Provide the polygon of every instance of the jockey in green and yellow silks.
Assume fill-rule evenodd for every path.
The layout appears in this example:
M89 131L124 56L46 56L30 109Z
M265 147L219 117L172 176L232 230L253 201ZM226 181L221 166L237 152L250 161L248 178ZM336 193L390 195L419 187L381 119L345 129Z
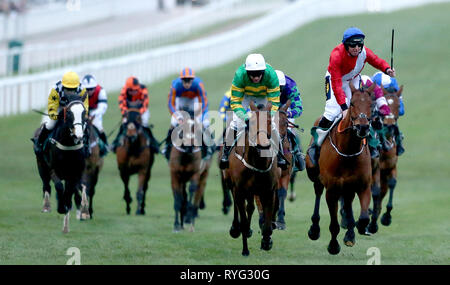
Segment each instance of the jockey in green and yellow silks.
M272 103L271 115L273 116L278 110L280 103L280 90L278 77L274 69L268 64L266 64L264 57L260 54L251 54L246 57L246 62L237 69L232 84L230 105L233 112L233 118L227 131L225 142L233 141L238 131L244 129L249 118L247 110L252 100L256 105L263 104ZM220 168L224 169L228 167L228 157L231 150L232 146L224 142L223 155L220 164ZM278 166L285 170L286 162L279 150L278 155ZM279 137L278 130L276 124L272 124L274 130L274 134Z

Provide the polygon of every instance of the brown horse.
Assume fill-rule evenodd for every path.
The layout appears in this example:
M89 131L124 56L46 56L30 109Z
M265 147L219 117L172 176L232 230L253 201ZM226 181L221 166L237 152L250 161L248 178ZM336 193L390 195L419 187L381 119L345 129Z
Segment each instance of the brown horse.
M86 159L85 168L82 177L82 186L81 197L79 192L75 192L75 201L77 208L77 219L83 220L92 219L93 217L93 198L95 194L95 188L97 184L99 174L103 166L104 160L100 153L100 148L99 144L100 138L97 131L92 123L92 117L88 121L87 127L89 136L89 147L90 151L89 155Z
M308 233L310 239L315 240L319 238L320 234L319 222L320 218L319 211L320 200L324 186L326 190L326 198L331 220L329 228L332 236L328 248L329 254L337 254L341 251L337 239L340 229L338 219L338 200L342 196L344 200L344 209L347 220L347 231L343 242L348 246L353 246L355 242L355 235L354 231L355 223L353 215L352 204L355 194L359 197L361 208L360 216L356 226L360 234L366 234L366 228L369 222L369 215L368 210L371 197L370 187L371 177L371 159L366 138L369 134L369 122L371 115L371 93L375 87L375 83L365 91L356 90L351 83L352 97L347 116L342 119L337 127L332 127L321 147L318 167L314 167L307 155L306 166L309 179L314 183L316 199L312 219L312 224ZM319 118L314 125L318 125Z
M183 112L184 117L182 122L173 130L172 135L173 146L170 154L169 163L171 178L171 184L174 201L175 219L173 232L178 232L184 229L184 224L190 224L190 231L194 231L194 223L203 193L205 187L200 187L200 177L202 173L202 165L201 148L198 146L201 145L201 134L196 133L202 130L201 123L196 122L192 113ZM186 190L189 181L189 198ZM203 172L210 163L209 161L207 165L203 165ZM206 183L206 178L203 182Z
M369 233L376 233L378 229L377 221L382 209L382 201L387 193L388 188L389 190L389 200L386 208L386 212L381 219L381 223L386 226L389 226L392 220L391 213L393 206L393 193L396 185L397 169L397 162L398 158L397 154L397 146L395 140L395 132L399 130L396 127L399 116L399 111L400 101L399 97L402 93L403 89L403 84L398 91L389 93L381 86L392 113L384 117L383 122L383 129L385 137L391 148L388 150L381 149L380 156L378 160L371 162L374 167L373 172L372 190L373 208L372 217L368 229Z
M226 178L225 179L225 174L224 170L221 170L220 173L222 190L223 194L222 211L224 215L227 215L232 204L231 189L229 184ZM222 159L223 149L222 151L223 145L219 146L217 161L218 165L220 165L221 157ZM225 137L225 131L224 129L223 137Z
M250 108L254 115L250 118L251 125L250 130L246 130L242 136L238 134L239 139L238 144L230 153L229 164L229 168L225 170L225 176L228 180L232 189L234 204L234 217L230 231L230 235L234 238L238 238L242 232L243 249L241 254L248 257L249 253L247 238L252 236L251 223L251 219L255 208L254 203L254 197L258 196L262 205L264 216L264 223L262 229L261 249L269 251L272 247L272 241L271 237L273 229L272 224L275 196L281 171L277 166L277 150L273 150L274 146L271 139L272 127L271 115L267 115L271 109L272 104L269 102L266 106L260 105L256 108L255 104L251 101ZM266 113L266 121L260 119L261 113ZM275 147L279 147L276 143Z
M128 184L131 175L138 174L138 189L136 194L137 202L137 206L136 215L145 215L145 201L146 193L151 175L151 169L154 162L154 153L150 147L150 142L144 132L141 122L140 106L141 102L136 101L134 102L129 102L128 105L130 107L125 115L126 120L122 125L121 129L126 130L126 134L121 140L116 150L116 155L119 172L125 188L124 191L124 199L126 202L126 210L127 214L130 214L130 205L132 201Z
M292 147L288 137L288 132L289 122L286 112L290 105L290 99L279 109L279 130L281 142L281 145L283 149L283 154L285 157L288 164L287 168L281 172L281 176L279 180L279 184L275 200L274 211L274 215L272 220L276 229L282 230L286 230L285 215L285 202L287 195L287 189L288 189L293 171L293 162ZM264 221L263 209L259 197L255 197L255 199L260 217L259 222L261 227Z

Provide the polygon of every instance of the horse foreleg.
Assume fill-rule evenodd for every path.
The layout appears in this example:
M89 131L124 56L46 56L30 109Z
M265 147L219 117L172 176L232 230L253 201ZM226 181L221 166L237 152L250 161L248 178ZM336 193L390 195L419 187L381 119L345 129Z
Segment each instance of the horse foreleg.
M358 233L362 235L368 235L371 233L368 233L366 229L368 225L370 220L369 218L369 214L368 210L370 205L371 199L371 195L370 184L366 189L360 192L358 192L358 198L359 196L361 210L359 219L356 226L358 230Z
M312 224L308 232L308 235L311 240L317 240L320 236L320 228L319 224L320 220L320 202L324 187L322 183L320 181L316 180L314 183L315 197L315 203L314 210L313 214L311 218Z
M276 192L276 188L271 190L271 192L264 195L264 197L261 197L262 207L263 205L264 218L264 222L262 232L261 249L268 251L272 248L273 242L271 238L272 233L273 231L272 224L272 220L274 208L274 204Z
M389 199L386 207L386 211L383 215L381 219L381 223L386 226L388 226L391 224L392 220L391 212L393 208L393 195L397 180L396 181L397 171L395 167L389 174L387 178L386 184L387 184L386 188L389 188Z
M176 233L180 232L183 228L182 224L183 214L182 215L183 207L183 199L184 201L183 188L182 190L183 185L179 182L176 176L176 174L172 173L171 176L171 183L172 191L174 199L174 209L175 213L174 224L173 232Z
M264 220L263 209L262 204L258 195L254 195L254 199L258 210L259 218L259 226L262 231Z
M371 221L367 229L369 233L375 234L378 230L378 226L377 222L381 211L381 205L384 195L381 194L380 179L380 175L379 158L375 159L372 159L372 181L371 190L373 203L373 207L371 215Z
M64 199L64 186L62 182L56 174L52 171L51 177L55 187L56 192L57 206L57 212L60 214L66 214L67 212L67 208Z
M195 174L193 178L190 180L189 187L189 192L187 204L187 210L186 214L184 218L184 223L192 225L190 227L190 231L194 230L195 217L197 216L198 211L198 207L201 199L201 195L198 194L199 190L199 175Z
M222 206L223 204L222 212L226 215L228 214L229 210L230 207L232 203L231 198L229 186L223 175L223 171L220 171L221 178L221 182L223 194L223 201Z
M50 200L51 194L51 189L50 180L51 182L50 172L47 166L42 162L41 162L37 159L38 168L39 172L43 185L42 189L43 191L43 206L42 211L43 213L47 213L51 211L51 204Z
M355 235L354 231L355 223L352 207L352 204L354 199L355 193L353 192L347 192L343 198L342 207L342 209L344 213L343 220L345 220L347 230L344 239L344 244L347 246L352 247L355 243Z
M243 196L239 193L237 193L235 194L239 197L236 197L235 204L237 204L238 212L239 210L240 222L240 230L241 228L243 246L242 253L243 256L247 256L250 254L247 241L248 235L250 228L250 222L247 217L245 203L245 197L241 197Z
M240 235L241 234L239 216L239 212L238 210L236 196L235 191L233 191L233 196L234 204L233 202L234 215L231 228L230 227L229 233L232 238L238 238Z
M333 190L327 189L326 194L326 199L329 211L330 217L330 224L329 229L331 234L331 238L330 242L328 246L328 252L333 255L339 254L340 250L340 246L337 240L337 237L339 233L340 229L339 223L338 220L338 202L339 198L334 192L333 194Z
M138 190L136 194L137 204L136 215L145 215L145 193L148 174L147 170L145 169L138 172Z
M287 192L286 188L287 188L289 184L289 180L290 176L286 176L281 178L281 186L277 191L278 204L276 205L278 206L277 217L276 225L277 229L282 230L286 229L286 225L284 217L285 217L285 201L287 196Z
M81 209L80 220L85 220L90 219L89 206L89 202L87 190L88 192L88 190L86 186L87 185L81 184ZM76 192L78 192L77 189Z
M124 185L124 195L123 199L125 200L126 204L126 212L129 216L131 210L130 205L132 201L131 195L130 192L128 185L129 181L129 175L126 169L120 169L120 175Z

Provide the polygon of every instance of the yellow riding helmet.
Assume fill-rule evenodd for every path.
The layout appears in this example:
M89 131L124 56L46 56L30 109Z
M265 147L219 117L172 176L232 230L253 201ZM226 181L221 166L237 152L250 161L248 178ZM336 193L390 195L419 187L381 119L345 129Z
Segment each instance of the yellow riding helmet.
M77 73L73 72L74 71L69 71L64 74L62 78L62 83L63 87L70 88L77 88L80 84L80 79Z

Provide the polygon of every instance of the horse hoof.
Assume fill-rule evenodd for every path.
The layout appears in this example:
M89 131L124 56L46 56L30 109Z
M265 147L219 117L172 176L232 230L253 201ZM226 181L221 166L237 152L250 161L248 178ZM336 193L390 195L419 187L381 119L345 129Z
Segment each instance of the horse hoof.
M243 256L249 256L250 253L248 249L247 250L243 250L242 253Z
M381 219L381 224L385 226L389 226L391 224L392 220L392 219L391 215L389 215L385 213L385 215L384 213Z
M272 239L270 238L267 240L263 238L261 242L261 249L268 251L271 250L273 243Z
M193 224L191 224L189 228L189 232L195 232L195 229Z
M320 228L318 227L311 226L309 232L308 230L308 235L311 240L318 240L320 236Z
M245 237L248 238L250 238L251 237L253 233L252 229L248 229L250 230L246 233L245 232Z
M368 225L367 231L372 234L373 234L377 233L378 229L378 225L376 223L372 223Z
M370 235L369 231L368 233L367 231L367 227L369 223L369 219L368 218L366 219L359 219L356 225L357 229L358 229L358 233L361 235Z
M340 246L336 239L335 241L331 240L329 244L327 249L328 249L329 254L333 255L337 255L340 251Z
M136 215L145 215L145 211L143 210L136 210Z
M352 231L347 231L344 238L344 244L349 247L351 247L355 245L355 233Z
M131 210L128 206L126 209L127 216L128 215L130 215Z
M221 209L223 210L222 211L224 215L227 215L229 212L229 207L225 207Z
M285 230L286 228L286 224L285 222L277 221L276 224L276 229L281 230Z
M176 226L174 226L173 233L178 233L184 229L180 226L178 225Z
M296 195L297 194L293 193L288 195L288 199L290 202L294 202L296 199Z
M231 237L235 239L239 237L240 235L240 230L238 228L234 228L233 225L230 229L229 233Z

